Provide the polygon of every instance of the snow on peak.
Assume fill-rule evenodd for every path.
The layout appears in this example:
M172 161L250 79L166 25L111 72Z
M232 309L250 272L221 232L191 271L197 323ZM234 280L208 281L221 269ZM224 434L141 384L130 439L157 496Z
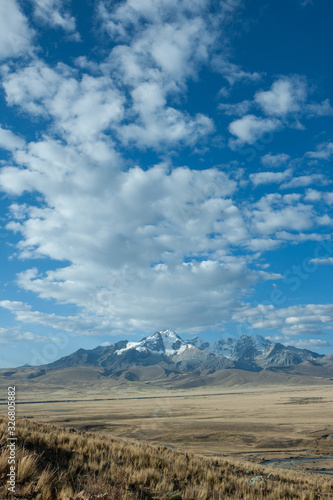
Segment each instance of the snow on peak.
M137 342L127 342L125 347L116 351L118 355L122 354L130 349L134 349L139 352L147 351L156 354L171 356L179 354L194 348L206 351L216 355L221 355L234 360L246 356L259 356L266 355L268 351L272 349L274 344L260 335L249 336L245 334L237 338L224 338L212 343L203 340L199 337L195 337L190 340L184 340L174 332L166 329L155 333Z
M147 350L159 354L165 354L169 356L172 356L181 352L186 348L186 344L176 333L169 330L163 330L160 332L156 332L152 335L144 338L138 342L127 342L127 346L115 352L119 355L130 349L134 349L140 352Z
M197 336L196 336L191 339L186 341L189 345L192 345L200 349L206 349L206 351L210 344L206 341Z
M252 338L252 340L253 344L258 351L262 353L262 354L266 352L267 348L272 346L272 342L259 335L254 335Z
M206 349L214 354L220 354L230 359L236 359L250 353L252 350L253 355L257 355L266 353L268 349L273 346L272 342L259 335L251 336L244 334L238 338L229 338L221 339L209 345Z

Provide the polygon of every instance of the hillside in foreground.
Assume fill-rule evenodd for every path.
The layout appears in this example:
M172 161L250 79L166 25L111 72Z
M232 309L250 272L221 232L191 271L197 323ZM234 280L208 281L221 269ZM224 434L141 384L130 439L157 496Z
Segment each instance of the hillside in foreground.
M209 458L194 454L169 449L165 446L144 444L133 440L110 437L100 438L92 433L80 432L75 429L66 430L58 427L32 422L26 419L19 419L17 423L18 453L17 488L16 495L10 498L30 500L98 500L206 500L239 499L250 500L263 498L272 500L287 499L310 500L333 497L333 480L315 474L274 469L253 463L228 460L213 457ZM3 418L0 422L1 449L0 462L0 485L2 493L1 498L7 498L6 488L7 460L6 441L7 423Z

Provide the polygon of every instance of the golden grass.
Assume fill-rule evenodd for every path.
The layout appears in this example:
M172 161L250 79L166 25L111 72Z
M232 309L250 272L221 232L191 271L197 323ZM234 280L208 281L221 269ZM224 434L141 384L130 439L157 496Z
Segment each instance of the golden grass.
M286 499L314 500L324 498L333 498L333 481L329 478L309 473L272 469L255 464L218 458L210 458L185 452L173 450L160 445L150 445L131 440L111 437L99 437L90 433L68 431L58 427L34 422L26 419L17 419L17 436L18 440L17 457L18 466L16 498L28 500L64 500L84 498L111 500L192 500L265 499L269 500ZM1 500L6 497L7 451L3 446L0 458L0 472ZM5 420L0 420L0 433L2 446L6 443L7 424ZM264 475L264 483L253 486L248 484L248 479L257 475ZM273 472L275 478L267 479L269 472Z
M270 459L279 456L285 452L285 456L314 456L320 453L333 453L333 441L322 436L333 434L332 416L333 412L332 386L269 387L245 388L235 387L227 391L222 388L211 393L209 388L199 394L195 391L170 391L166 394L157 394L147 386L145 392L122 395L121 400L119 393L105 393L100 401L96 393L87 391L85 397L90 400L78 401L66 400L69 390L58 393L59 401L49 402L50 395L44 394L44 400L34 404L27 403L20 407L20 415L67 428L74 427L80 430L115 436L132 438L145 442L172 445L183 450L210 456L221 455L249 454ZM78 395L70 393L74 400ZM35 389L30 388L32 395Z

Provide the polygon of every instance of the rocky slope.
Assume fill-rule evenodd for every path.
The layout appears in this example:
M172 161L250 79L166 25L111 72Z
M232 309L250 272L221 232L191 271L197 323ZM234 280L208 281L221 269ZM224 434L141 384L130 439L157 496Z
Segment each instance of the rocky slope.
M188 340L184 340L173 331L165 330L144 338L137 342L121 341L109 346L100 346L92 350L80 349L72 354L46 366L49 371L78 366L87 366L91 365L101 367L106 375L119 374L134 367L145 367L155 365L161 366L166 372L183 373L195 371L199 372L213 373L218 370L232 368L258 372L265 368L287 368L293 366L305 364L314 366L331 364L329 357L307 350L272 342L258 335L251 336L243 335L238 338L224 338L212 343L207 342L198 337Z

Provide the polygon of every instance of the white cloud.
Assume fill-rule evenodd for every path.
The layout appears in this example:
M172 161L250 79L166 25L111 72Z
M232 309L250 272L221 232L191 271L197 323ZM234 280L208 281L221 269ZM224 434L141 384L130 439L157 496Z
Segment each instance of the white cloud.
M2 148L11 151L24 147L25 143L24 139L16 135L12 132L9 130L0 127L0 148Z
M302 349L315 350L322 350L326 349L332 345L328 342L321 339L300 339L290 338L289 336L279 335L273 336L267 336L266 338L274 342L282 343L287 346L293 346Z
M256 201L248 212L249 222L253 228L252 231L256 231L260 234L273 234L277 231L286 230L301 231L308 230L315 225L315 214L311 205L300 203L300 195L293 194L289 196L282 196L278 194L270 194L263 197L257 202Z
M229 125L229 132L237 137L236 141L232 139L229 143L231 147L245 143L254 144L265 132L271 132L279 128L288 127L301 130L305 129L304 125L299 121L301 117L309 118L317 116L323 116L332 115L333 110L328 99L320 103L312 102L308 102L308 87L306 79L298 75L290 77L282 76L274 82L269 90L260 90L255 93L253 100L247 100L234 104L220 104L219 108L229 115L239 115L243 117L234 121ZM252 107L257 107L266 117L258 116L251 114L247 114ZM273 157L269 154L263 157L264 164L275 166ZM284 163L287 159L280 155L276 155L275 161ZM311 152L307 155L311 157Z
M301 349L316 350L320 349L318 350L326 349L332 345L328 342L320 339L308 339L304 340L300 339L287 339L284 341L285 345L291 345Z
M305 154L305 158L306 157L317 160L330 160L333 154L333 142L326 142L318 145L316 151L310 151Z
M34 115L46 115L46 103L56 94L57 90L61 84L62 78L60 73L55 71L41 61L36 60L25 67L14 72L8 72L4 76L3 81L3 85L6 95L6 100L9 105L16 105Z
M19 194L28 187L42 192L48 205L44 208L32 207L23 209L24 216L17 205L11 213L19 217L7 226L23 235L18 247L23 258L47 257L56 261L69 260L69 265L42 274L32 268L19 275L19 284L24 289L33 291L42 297L74 304L90 313L87 325L80 317L60 319L35 312L21 310L17 318L23 322L35 321L44 325L84 332L89 329L98 332L97 324L104 324L111 328L147 330L162 327L167 324L174 328L201 327L218 322L227 317L232 306L247 287L258 280L270 278L250 269L246 257L232 257L228 251L229 246L248 240L246 224L240 211L231 200L237 184L223 173L213 169L198 171L182 168L169 169L167 165L158 165L147 170L136 168L123 172L109 169L108 164L93 164L83 156L74 168L66 167L66 148L53 141L45 140L40 143L29 143L26 156L19 156L27 165L26 169L6 168L1 171L0 180L4 189Z
M166 2L164 0L136 2L128 0L128 1L118 3L116 7L109 9L104 3L100 3L99 14L105 29L113 39L121 40L124 45L118 45L110 55L110 62L114 63L117 56L118 62L123 54L128 61L122 60L123 70L123 76L130 84L130 75L141 80L167 78L180 83L187 76L195 71L199 64L208 60L208 50L218 35L217 29L213 26L207 10L207 4L199 0L191 2L187 1L173 0Z
M260 280L277 279L278 275L262 274L260 268L254 271L247 255L232 256L232 247L237 246L250 252L261 252L278 248L282 239L274 236L279 231L302 231L315 226L316 220L312 205L301 204L301 195L267 195L256 203L243 205L233 200L238 184L223 172L216 169L194 170L184 167L172 168L163 163L145 170L139 167L121 171L121 161L110 145L105 153L84 152L81 146L70 146L45 136L41 142L32 142L14 153L15 161L23 167L4 167L0 174L0 183L4 191L20 195L26 190L41 192L46 206L13 204L11 212L13 219L6 227L21 235L18 249L22 258L49 258L60 263L56 269L41 273L36 269L29 269L19 275L18 282L23 289L32 291L42 298L52 298L62 303L76 304L83 312L82 316L63 318L23 309L18 305L17 319L22 322L33 322L81 333L122 329L146 331L167 326L177 329L204 328L227 319L246 289Z
M223 76L231 86L240 81L257 81L261 79L260 73L256 72L248 72L244 70L238 65L231 62L224 56L219 55L214 57L212 63L215 70L223 75ZM231 110L231 108L228 109Z
M330 258L315 258L310 260L309 263L312 263L318 265L333 265L333 258L329 257Z
M286 231L279 231L276 233L276 237L281 239L295 243L299 243L309 241L322 241L330 239L330 235L329 234L307 233L303 233L301 232L296 234L294 233L290 233Z
M245 246L255 252L259 252L261 253L267 251L276 249L280 247L282 242L278 239L274 239L267 237L265 238L254 238L246 242ZM272 279L277 279L276 277Z
M283 117L289 113L296 113L300 111L303 104L306 100L307 96L307 90L305 81L299 77L289 78L284 77L274 82L270 90L268 91L258 91L255 95L254 100L262 109L264 113L270 116L276 116Z
M105 333L106 329L102 325L96 326L96 322L89 318L89 315L67 316L59 316L53 313L51 314L43 313L39 311L33 311L29 305L21 302L13 301L0 301L0 306L13 312L16 318L20 323L29 324L34 324L43 325L49 328L66 331L73 333L88 334L93 328L95 334L101 333ZM28 338L24 335L21 340L34 340L34 338ZM106 328L110 329L110 324L108 324ZM52 340L48 337L45 337L46 340Z
M228 129L232 135L236 136L236 144L248 143L252 144L262 137L266 133L271 132L277 129L281 126L281 122L277 119L263 118L258 117L254 115L245 115L245 116L230 123Z
M284 183L281 185L281 189L288 189L308 186L314 184L324 185L329 183L329 182L323 174L309 174L311 175L307 175L295 177L289 181Z
M15 301L3 300L1 301L0 302L0 307L13 311L17 310L28 311L31 309L31 306L22 302L18 301Z
M64 0L32 0L34 8L34 14L38 20L52 27L57 28L62 28L67 32L72 33L76 31L76 23L75 19L65 8L65 4ZM79 40L79 36L76 32L76 39Z
M308 190L307 188L304 198L305 201L316 202L321 201L323 197L324 193L320 191L319 191L309 188Z
M103 70L114 74L123 88L128 87L129 94L128 107L125 117L128 123L117 129L120 140L127 146L152 147L156 149L179 143L192 145L213 131L214 125L210 118L200 113L193 117L169 104L169 99L181 96L186 87L187 79L195 75L202 64L209 63L209 50L220 33L214 27L205 2L198 0L193 2L174 0L165 3L165 0L137 2L127 0L110 9L104 3L100 4L99 11L104 27L113 39L122 40L121 44L112 49L107 62L103 66Z
M199 114L192 118L186 114L170 107L151 113L144 111L142 120L135 124L124 125L119 131L119 135L125 145L134 143L139 147L145 148L147 147L159 148L164 145L177 144L182 144L195 145L204 137L213 132L214 126L213 121L204 115Z
M309 116L332 116L333 114L333 109L330 103L329 99L326 99L320 103L308 103L306 106L306 110Z
M6 93L6 98L9 105L18 105L33 115L53 118L55 129L63 135L68 141L79 142L95 141L98 136L104 131L115 126L122 119L124 98L114 86L111 77L93 77L89 75L83 75L81 79L76 78L75 72L66 66L59 64L54 70L41 61L35 61L23 69L9 73L5 76L3 85Z
M32 53L32 42L34 35L33 30L29 27L27 18L25 16L22 12L17 1L18 0L0 0L0 59L5 59L11 57L15 57L27 54Z
M279 309L275 308L273 304L267 305L261 304L255 307L244 306L243 309L235 313L232 318L238 321L248 323L251 328L260 329L273 329L278 328L284 335L288 336L314 334L323 334L323 330L330 329L333 325L333 304L317 304L297 305Z
M52 68L38 60L23 69L12 72L8 71L4 78L4 86L8 105L19 105L24 110L34 115L52 119L54 129L69 141L93 144L102 133L109 133L121 140L124 145L159 148L179 143L192 145L213 131L214 125L210 118L200 113L193 116L168 104L168 97L177 95L183 91L187 78L195 73L199 65L208 60L208 49L217 34L208 30L208 21L198 15L188 21L182 15L173 22L163 22L165 12L156 11L157 20L141 26L142 19L134 12L137 8L150 18L150 10L145 11L144 6L129 6L125 10L129 9L131 21L142 28L129 38L124 35L127 43L119 45L112 49L108 59L101 67L105 76L93 76L84 74L80 79L76 71L62 64ZM115 15L102 9L105 21ZM201 12L203 8L199 2L194 12ZM127 20L121 19L120 24ZM124 7L124 2L119 8Z
M277 154L268 153L261 157L261 162L264 166L275 167L273 168L278 167L284 164L289 161L290 157L288 154L283 153Z
M20 276L20 284L25 288L33 291L43 297L53 296L60 300L77 304L89 311L86 322L83 318L63 318L30 311L16 312L17 320L27 323L31 322L82 334L92 331L96 334L110 331L113 328L132 330L149 330L162 327L166 323L173 328L187 329L191 327L205 328L228 318L228 309L233 306L238 295L237 288L245 288L259 278L246 268L246 263L240 259L232 259L225 264L214 261L204 261L197 263L159 266L136 270L131 267L127 272L123 281L120 273L103 270L106 278L102 279L102 269L89 263L89 275L92 279L88 280L88 270L76 269L72 266L40 277L24 274ZM75 275L75 283L71 280Z
M333 204L333 193L331 192L325 192L327 193L323 193L323 197L324 197L326 203L330 205Z
M106 58L100 63L86 58L77 58L74 69L62 63L51 66L36 58L23 65L3 67L3 85L8 106L30 116L40 125L38 138L27 143L9 130L0 129L0 144L12 152L11 159L0 170L0 187L7 195L22 196L29 191L29 196L10 205L7 228L15 233L19 241L15 248L20 259L35 259L36 266L18 274L18 284L23 290L31 291L43 298L77 306L81 312L76 316L64 316L36 311L24 304L3 301L0 305L14 313L17 321L82 334L160 329L166 327L185 330L210 328L227 320L245 292L259 281L282 278L278 273L269 273L260 257L264 251L273 250L286 243L291 232L297 232L292 243L316 238L315 228L320 224L330 224L331 220L315 210L316 198L294 194L267 196L256 202L242 197L238 190L250 182L236 163L206 170L171 165L170 152L189 145L192 152L201 151L215 126L211 117L199 112L189 113L184 105L189 80L197 78L202 66L215 67L231 85L238 81L257 81L260 75L247 72L229 61L221 43L224 21L241 3L233 0L219 3L220 11L211 15L205 0L128 0L98 4L101 23L111 38L110 47L105 39ZM285 125L285 114L297 109L301 98L295 80L283 78L267 92L257 92L255 100L225 107L226 112L248 113L250 106L262 109L270 116L260 117L248 114L230 124L229 129L235 138L232 144L254 143L264 135ZM36 14L42 20L69 33L75 33L75 21L59 0L35 0ZM250 179L255 186L291 179L291 171L251 173ZM273 167L282 165L290 159L286 154L263 156L262 164ZM165 160L150 164L152 148ZM140 165L141 153L134 149L148 150ZM180 155L176 164L184 165ZM322 199L330 200L327 192ZM42 257L43 267L37 268Z
M255 186L274 183L280 183L289 178L292 177L292 171L293 170L289 169L282 172L260 172L252 174L249 175L250 179L254 185Z
M241 116L245 115L249 111L252 106L252 102L248 100L246 100L235 104L225 103L221 103L218 105L218 109L222 111L227 115L236 115Z
M29 342L33 343L38 342L61 342L62 339L59 337L53 337L43 336L32 332L26 331L20 331L20 329L6 328L0 328L0 344L17 344L17 342Z

